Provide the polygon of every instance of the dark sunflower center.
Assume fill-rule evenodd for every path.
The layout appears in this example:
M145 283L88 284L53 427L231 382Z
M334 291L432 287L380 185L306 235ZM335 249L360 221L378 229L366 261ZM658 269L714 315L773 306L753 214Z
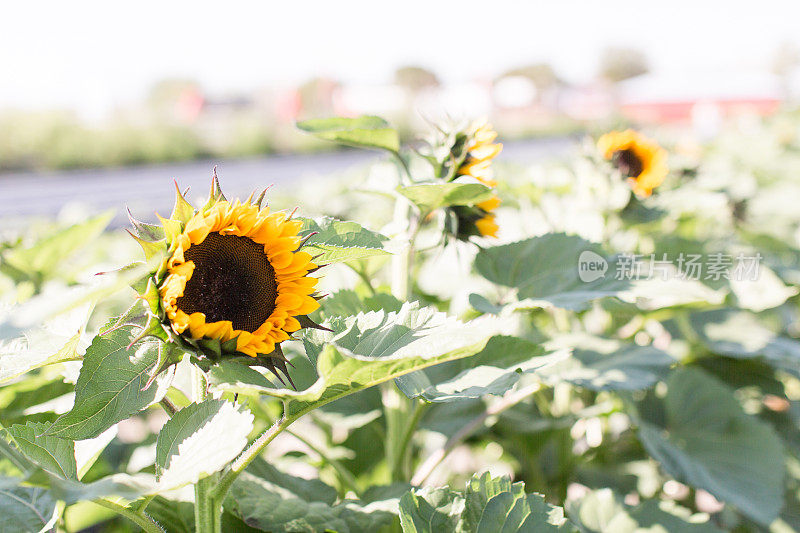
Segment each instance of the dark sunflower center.
M201 312L206 315L206 322L231 321L235 329L252 332L264 323L274 310L277 291L275 272L264 252L263 246L248 238L211 232L201 244L191 246L184 254L185 260L194 262L195 268L185 287L183 296L177 299L177 307L187 313Z
M614 152L613 161L624 176L635 178L641 174L643 169L643 163L637 154L632 149L627 149Z
M487 212L479 208L466 206L453 206L450 209L455 216L452 222L454 226L453 233L456 238L462 240L466 240L471 236L480 236L481 234L476 224L476 222L486 216Z

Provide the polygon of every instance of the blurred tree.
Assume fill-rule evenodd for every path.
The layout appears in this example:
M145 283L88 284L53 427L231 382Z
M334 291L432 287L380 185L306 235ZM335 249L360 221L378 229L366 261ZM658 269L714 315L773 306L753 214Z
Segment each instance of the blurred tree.
M203 99L201 86L195 81L188 79L165 79L158 82L151 88L146 100L146 104L157 120L171 120L190 121L194 119L202 106Z
M800 50L794 43L788 42L782 42L777 48L774 55L772 65L772 69L774 73L780 76L787 76L792 70L800 65Z
M395 70L394 79L395 84L408 89L413 93L429 88L437 87L440 83L435 73L423 67L417 66L403 66Z
M188 90L201 90L199 85L195 80L172 78L159 81L152 86L147 97L147 103L150 105L158 105L167 102L174 102L182 94Z
M557 76L552 66L546 63L538 63L525 66L514 68L503 73L498 79L514 76L524 77L530 79L534 84L540 93L561 84L562 80Z
M335 114L334 95L339 85L337 81L324 77L314 77L303 83L298 89L300 104L299 114L301 118L322 117L326 117Z
M640 51L632 48L616 47L604 49L600 59L600 69L599 73L601 77L613 83L617 83L623 80L647 73L649 69L647 60L644 54Z
M777 48L774 54L772 65L772 72L779 77L781 94L783 100L787 101L792 100L796 100L796 95L793 89L791 80L792 74L800 65L800 50L794 43L788 42L783 42Z

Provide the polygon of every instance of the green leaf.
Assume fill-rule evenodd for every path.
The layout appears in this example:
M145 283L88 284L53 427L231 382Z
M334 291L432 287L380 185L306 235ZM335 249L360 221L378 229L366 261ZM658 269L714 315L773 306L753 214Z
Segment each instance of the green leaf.
M91 306L84 306L46 322L41 326L28 331L23 338L15 339L11 341L0 341L0 383L4 382L21 375L33 369L67 360L73 360L79 358L78 351L81 341L91 310Z
M498 320L483 318L468 323L464 323L431 307L422 307L416 302L404 303L399 311L393 312L382 311L363 313L346 320L347 329L328 341L366 362L371 362L378 359L389 359L398 360L411 357L433 358L442 356L455 350L463 350L479 344L481 350L499 325Z
M748 517L766 527L778 516L783 499L784 457L780 439L769 425L744 412L732 391L721 382L697 369L683 368L672 373L667 381L668 393L662 402L643 402L639 404L639 436L650 455L659 462L664 470L678 480L711 493L718 499L737 507Z
M68 505L81 501L85 501L110 496L116 496L133 501L143 495L157 494L160 490L151 475L142 474L130 475L121 473L111 475L89 483L84 483L77 481L51 477L50 481L51 491L54 497L64 502Z
M570 519L581 527L583 531L594 533L642 533L654 531L668 531L674 533L716 533L721 531L708 521L709 516L701 513L693 515L687 509L681 508L669 501L647 500L635 507L624 504L610 489L600 489L589 494L577 502L572 502L567 508Z
M622 219L631 224L643 224L656 221L665 217L669 212L653 205L646 205L640 201L635 196L631 196L631 199L627 206L621 211L620 215Z
M402 306L402 302L390 294L384 293L379 293L374 295L363 297L356 293L356 291L348 289L344 289L335 292L321 301L322 307L322 312L325 317L347 317L356 315L361 312L386 310L387 311L399 311Z
M276 390L274 383L262 373L250 366L237 361L225 359L221 359L213 364L208 371L207 376L210 385L218 389L244 394L253 393L270 394L266 391Z
M116 474L102 478L90 483L83 483L74 479L68 479L40 468L38 464L30 459L18 449L0 438L0 458L4 457L6 461L0 460L0 465L3 465L3 472L17 470L13 474L17 477L22 477L27 480L35 480L45 482L49 480L50 492L54 500L64 501L68 505L81 501L91 500L112 495L134 500L142 495L158 493L162 489L156 484L152 475L138 474L133 476L126 474ZM20 481L0 477L0 490L15 485ZM4 462L13 465L9 471ZM79 470L82 462L78 462Z
M28 248L14 250L4 255L2 259L20 271L28 273L37 272L46 277L55 272L65 259L79 250L98 237L107 226L113 216L113 212L108 212L64 229L51 233Z
M62 375L54 372L38 372L4 385L0 389L0 421L3 425L8 426L18 423L24 424L28 421L50 421L55 420L55 410L62 412L69 409L72 403L70 394L74 392L74 384L65 383Z
M170 533L195 533L194 510L194 505L188 502L169 500L161 496L156 496L147 506L146 513L165 528ZM223 523L223 531L231 531L228 529L224 529L225 525Z
M310 237L302 249L315 257L315 264L323 264L349 261L379 255L385 255L389 254L384 248L384 243L388 240L385 236L367 229L354 222L337 220L329 217L322 217L315 219L301 218L303 225L300 231L300 235L317 234Z
M285 401L287 418L296 418L315 408L348 395L419 369L473 355L482 349L499 326L495 320L481 319L464 324L430 308L421 308L415 303L406 303L399 312L371 312L348 318L346 330L332 337L317 359L318 380L308 389L301 391L268 387L263 384L229 380L219 369L224 365L213 365L210 370L211 383L219 389L240 392L254 392L272 395Z
M51 436L43 435L49 424L29 422L25 425L15 425L6 430L24 455L30 460L45 470L62 478L77 480L77 467L75 455L75 445L74 441Z
M396 504L384 501L366 502L349 498L335 504L336 491L318 480L308 480L288 475L262 461L257 461L233 483L225 505L252 527L276 533L304 531L335 531L342 533L379 530L395 521L395 515L391 510Z
M800 341L776 334L760 322L755 314L732 309L721 309L691 314L690 323L702 342L713 352L738 359L762 358L770 365L800 378Z
M630 281L625 279L616 279L617 258L604 258L598 245L573 235L560 233L546 235L504 245L481 249L475 260L475 268L486 279L496 284L517 289L518 300L525 300L528 305L536 307L560 307L573 310L585 309L591 301L602 297L615 296L631 286ZM579 260L583 253L591 261L580 261L584 264L595 263L606 268L604 272L596 271L599 277L586 282L582 281L579 275ZM593 274L587 271L586 275Z
M91 305L131 285L149 272L150 267L144 263L134 263L128 267L112 272L104 273L103 277L96 277L90 285L79 285L67 287L55 286L46 286L44 291L20 304L0 310L0 339L12 339L27 334L31 329L39 327L42 323L87 304Z
M47 431L48 435L77 440L95 437L116 423L129 417L161 399L165 393L172 373L164 374L146 390L142 390L149 379L148 373L160 359L159 351L165 349L165 344L159 340L149 338L134 344L129 351L128 346L133 339L130 328L122 327L105 334L96 336L87 350L76 386L75 404L71 411L59 417Z
M393 152L399 152L399 137L397 132L390 124L380 117L367 115L356 118L335 117L331 118L308 120L296 123L298 128L319 138L344 144L359 147L384 149Z
M200 479L221 470L241 452L247 444L247 438L253 427L253 415L248 411L240 411L233 403L221 400L209 400L198 404L193 403L177 412L164 426L158 436L156 448L156 467L159 482L162 487L173 488L196 482Z
M800 249L793 246L786 240L781 238L776 238L767 234L752 234L745 232L740 232L740 236L762 254L764 258L764 263L768 266L786 282L795 285L800 285Z
M648 388L669 374L670 367L676 363L675 359L667 353L652 346L639 346L635 344L626 344L616 340L582 335L566 335L555 339L545 346L551 350L566 350L569 356L554 364L542 369L539 374L552 384L564 381L592 390L640 390Z
M662 279L657 273L654 277L632 280L630 289L617 294L620 300L634 304L639 309L646 311L677 306L693 305L706 306L723 304L726 295L724 290L715 290L697 280L676 278ZM617 258L616 268L622 268L621 258Z
M543 496L536 494L526 494L523 482L512 483L508 477L493 478L486 472L479 476L474 476L468 483L465 498L465 509L462 515L461 530L481 533L526 531L537 532L560 531L575 531L565 518L563 509L546 503Z
M3 520L0 524L0 531L9 533L46 531L52 528L57 518L57 502L48 491L41 488L19 486L9 487L0 486L0 516Z
M766 265L759 265L757 279L748 279L744 276L731 275L729 282L732 292L735 297L737 307L743 308L758 312L776 307L784 303L789 298L798 294L798 287L788 286Z
M169 533L196 533L194 504L186 501L169 500L161 496L157 496L147 505L146 513ZM237 517L230 513L227 509L223 508L221 530L226 533L258 533L258 530L245 524Z
M27 479L33 476L39 468L34 462L27 458L10 439L0 438L0 487L10 486L14 486L18 484L20 479Z
M485 314L500 314L503 310L503 305L496 305L491 302L485 297L475 293L471 293L469 296L468 301L473 308L478 311Z
M23 342L9 343L0 346L0 383L4 382L38 368L67 360L74 360L78 358L77 350L81 339L80 332L64 340L63 344L54 351ZM48 340L57 342L62 339L52 337Z
M492 189L480 183L468 183L451 182L447 183L436 183L412 185L398 188L398 192L418 206L421 212L426 213L436 209L455 205L460 206L472 206L480 202L490 199L493 195Z
M422 488L405 494L400 501L400 517L403 533L435 533L443 531L455 531L457 527L464 508L464 496L448 488Z
M463 495L446 488L434 489L418 489L406 494L400 501L401 524L405 533L437 533L441 531L455 531L461 533L508 533L520 531L535 532L576 531L564 516L564 509L548 504L542 495L525 493L524 482L512 483L508 477L492 478L488 472L471 478Z
M421 397L430 402L455 401L472 398L479 398L489 394L502 395L513 387L524 373L534 373L567 357L568 353L547 354L541 346L519 338L507 336L496 336L489 340L485 348L474 356L402 376L396 379L396 383L402 392L411 398Z
M323 502L329 505L333 505L337 499L337 490L318 479L313 478L309 479L290 475L282 471L263 459L258 459L249 465L246 471L260 479L281 487L289 491L294 495L306 501L316 501Z

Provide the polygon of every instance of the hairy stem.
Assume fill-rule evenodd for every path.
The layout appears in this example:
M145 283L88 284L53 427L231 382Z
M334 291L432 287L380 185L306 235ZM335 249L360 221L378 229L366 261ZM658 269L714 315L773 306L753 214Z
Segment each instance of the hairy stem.
M147 507L155 498L155 495L150 495L134 502L131 504L131 508L137 512L137 514L144 515Z
M218 481L216 486L213 491L213 498L221 505L228 491L236 478L255 458L259 456L266 446L279 434L295 421L298 417L287 418L284 416L277 421L246 448L242 453L222 474Z
M464 426L447 440L443 448L439 449L425 460L411 479L411 484L417 486L422 484L453 449L481 428L489 417L496 415L510 408L540 390L541 384L535 383L514 391L510 391L501 399L487 408L483 413Z
M392 152L392 154L395 158L401 168L403 172L400 177L400 185L412 182L411 172L407 162L399 152Z
M140 513L112 501L100 498L92 501L93 503L113 511L117 514L131 521L147 533L164 533L165 530L156 522L144 513Z
M403 481L403 468L405 460L404 436L410 416L411 401L402 394L392 382L386 382L381 385L381 394L386 427L385 452L386 461L389 467L390 482Z
M218 474L214 474L198 481L194 488L195 496L195 533L221 533L222 500L218 500L213 497L213 491L218 478ZM198 368L194 367L192 396L194 401L199 403L208 397L207 384L202 371Z
M413 402L402 394L392 382L382 384L381 388L386 429L385 450L385 457L389 467L391 481L406 481L410 463L410 453L409 444L418 419L415 415ZM420 225L418 213L404 198L398 197L395 204L394 223L404 229L400 237L406 248L392 257L391 293L402 302L408 301L411 295L410 280L415 258L415 241Z
M410 402L412 411L411 415L403 420L404 426L402 429L402 435L399 442L398 451L396 462L392 465L393 479L399 481L404 481L408 479L411 474L411 440L422 417L430 404Z
M359 277L364 283L372 295L376 295L376 291L372 284L372 282L365 270L365 268L358 268L352 265L346 263Z
M411 206L402 198L397 198L395 205L394 219L394 223L403 228L403 233L400 238L405 246L403 250L392 256L391 265L391 291L394 296L402 302L407 300L409 296L409 280L410 270L413 253L413 245L410 240L411 234L410 212Z

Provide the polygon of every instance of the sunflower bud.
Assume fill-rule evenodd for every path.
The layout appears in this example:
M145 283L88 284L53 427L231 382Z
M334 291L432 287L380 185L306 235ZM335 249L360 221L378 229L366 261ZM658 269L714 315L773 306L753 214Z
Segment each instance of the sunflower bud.
M494 142L498 134L489 124L477 123L466 128L462 128L450 133L444 133L431 144L445 149L432 151L443 155L435 165L438 177L446 181L451 181L466 176L471 177L490 188L497 188L497 183L493 178L492 161L502 149L502 144ZM495 237L499 228L495 221L495 211L502 201L495 195L489 199L471 206L453 206L447 209L447 232L460 240L468 240L471 236L488 237Z

